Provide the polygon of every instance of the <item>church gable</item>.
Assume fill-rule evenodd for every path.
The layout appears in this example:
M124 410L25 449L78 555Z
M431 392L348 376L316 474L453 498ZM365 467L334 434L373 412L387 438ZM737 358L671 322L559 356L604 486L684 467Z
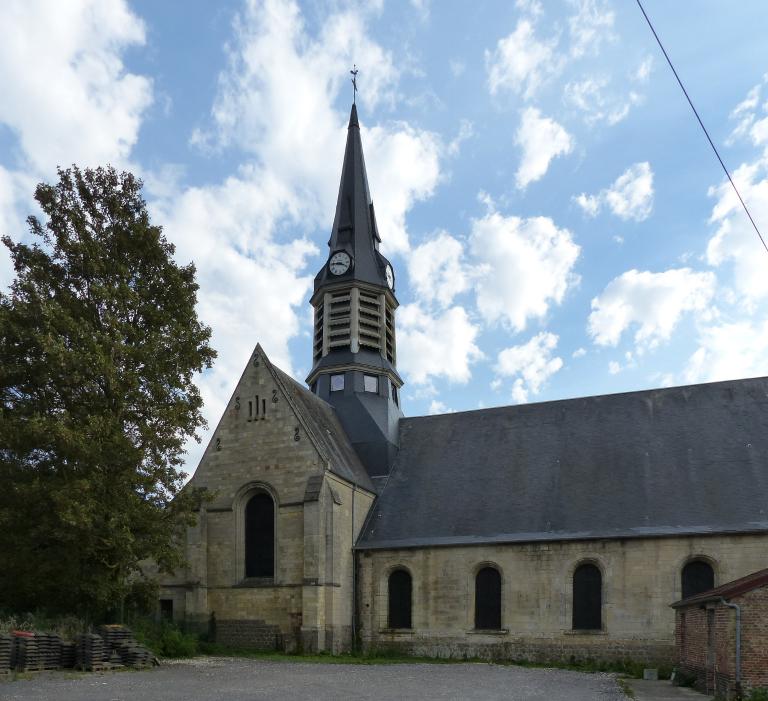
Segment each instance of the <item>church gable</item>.
M192 481L197 487L206 487L215 495L212 508L225 508L231 506L238 492L245 484L262 482L272 486L280 502L301 502L308 478L330 470L366 489L372 489L366 474L333 414L333 410L296 383L286 374L273 365L258 344L244 370L211 439Z

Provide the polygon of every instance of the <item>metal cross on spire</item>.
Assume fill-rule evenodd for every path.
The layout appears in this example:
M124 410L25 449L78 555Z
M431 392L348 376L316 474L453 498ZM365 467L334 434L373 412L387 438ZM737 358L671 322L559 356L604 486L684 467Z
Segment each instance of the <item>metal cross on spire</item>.
M356 95L357 89L356 78L359 71L356 67L356 64L353 64L353 70L349 71L352 76L351 81L353 85L353 104L356 104Z

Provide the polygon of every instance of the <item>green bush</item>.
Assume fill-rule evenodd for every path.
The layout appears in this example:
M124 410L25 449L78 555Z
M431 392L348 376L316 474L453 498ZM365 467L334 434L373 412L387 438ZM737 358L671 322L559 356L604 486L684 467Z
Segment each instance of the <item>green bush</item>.
M170 622L157 622L151 619L143 618L137 618L130 623L136 640L157 654L162 657L192 657L198 654L199 640L197 636L180 630L178 626Z
M745 697L745 701L768 701L768 688L763 687L761 688L756 688L752 689L747 697Z

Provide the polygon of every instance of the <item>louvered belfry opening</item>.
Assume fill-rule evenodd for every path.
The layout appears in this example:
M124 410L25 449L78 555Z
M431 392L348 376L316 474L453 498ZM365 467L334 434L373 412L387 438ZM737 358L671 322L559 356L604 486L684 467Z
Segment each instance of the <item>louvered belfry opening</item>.
M600 630L602 626L602 574L597 566L587 563L579 566L575 571L573 577L573 630Z
M317 301L315 311L313 350L313 359L315 363L334 349L350 350L355 353L362 349L377 352L392 364L396 365L395 320L395 306L383 292L353 286L327 292Z
M398 569L391 573L388 580L388 627L395 629L410 629L412 625L412 584L411 575L403 569Z

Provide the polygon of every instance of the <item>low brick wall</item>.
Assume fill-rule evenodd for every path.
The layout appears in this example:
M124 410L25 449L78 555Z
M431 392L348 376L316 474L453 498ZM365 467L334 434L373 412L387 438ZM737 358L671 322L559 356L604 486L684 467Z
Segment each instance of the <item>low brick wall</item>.
M261 620L216 620L215 642L232 647L246 647L258 650L283 650L285 646L284 637L280 630L279 626L268 624Z

